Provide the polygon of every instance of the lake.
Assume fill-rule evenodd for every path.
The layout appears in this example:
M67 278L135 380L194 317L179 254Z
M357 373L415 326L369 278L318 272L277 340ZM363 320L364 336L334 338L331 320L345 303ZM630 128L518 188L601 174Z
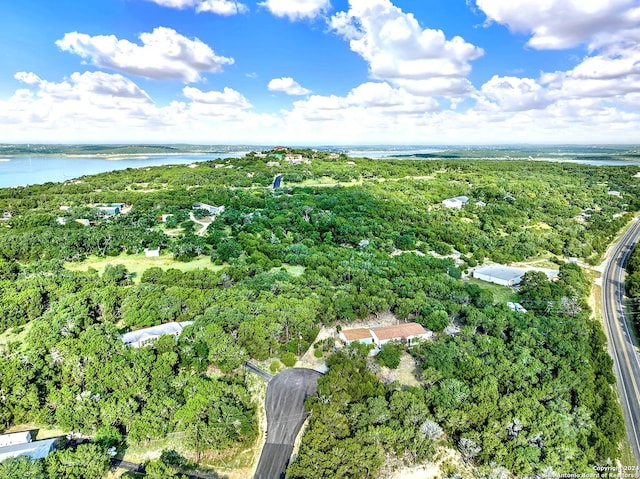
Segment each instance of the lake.
M195 162L215 160L221 158L234 158L243 157L247 152L239 152L235 153L203 154L165 155L149 155L141 157L127 157L116 159L111 159L103 157L68 157L46 156L20 156L0 158L0 187L8 187L38 184L49 182L62 182L82 176L116 170L173 164L190 164Z

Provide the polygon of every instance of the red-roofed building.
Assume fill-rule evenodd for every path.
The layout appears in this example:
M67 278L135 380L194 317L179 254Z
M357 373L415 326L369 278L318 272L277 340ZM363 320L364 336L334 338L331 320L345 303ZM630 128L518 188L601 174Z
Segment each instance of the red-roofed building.
M342 341L347 344L351 344L353 342L359 342L365 344L373 344L373 338L369 329L363 328L355 328L357 329L344 330L339 333L339 336Z
M430 339L433 333L417 323L403 323L401 324L371 329L373 340L376 346L381 346L391 341L401 341L410 344L414 343L418 340L423 339Z
M433 333L417 323L403 323L401 324L376 328L359 328L344 330L339 333L339 337L346 345L356 341L366 344L374 344L379 347L390 341L401 341L410 345L421 339L432 339Z

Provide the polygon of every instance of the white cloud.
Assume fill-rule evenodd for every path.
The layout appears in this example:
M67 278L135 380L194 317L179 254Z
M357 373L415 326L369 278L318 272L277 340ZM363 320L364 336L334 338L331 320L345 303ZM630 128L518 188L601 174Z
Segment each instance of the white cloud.
M311 90L304 88L291 77L282 77L280 78L276 78L271 80L268 85L268 89L271 91L278 91L283 92L289 95L296 96L311 94Z
M331 4L329 0L265 0L257 5L267 8L273 15L280 17L286 17L292 21L304 19L312 19L327 12L331 8Z
M326 96L314 95L307 99L294 102L294 110L285 114L290 118L297 118L304 121L326 121L330 123L351 118L353 121L370 122L369 126L382 123L395 123L404 118L412 118L436 111L439 106L437 101L432 98L414 95L401 88L395 88L385 82L366 82L353 89L344 97L333 95Z
M196 12L207 12L225 16L230 16L238 14L246 13L249 11L248 7L244 4L234 0L146 0L162 6L177 9L195 8Z
M42 81L39 76L31 72L17 72L14 76L15 79L24 83L27 84L31 85L40 83Z
M253 113L251 104L241 93L227 87L220 91L204 91L188 86L183 88L184 101L174 101L166 105L159 105L132 81L121 75L98 72L73 73L69 78L59 82L46 81L29 72L18 72L15 77L26 85L7 99L0 99L0 141L24 141L73 142L104 141L104 133L108 130L109 141L126 142L154 141L159 142L194 142L213 141L225 143L246 142L249 135L249 140L268 143L275 127L282 131L282 121L278 116Z
M538 1L524 0L476 0L477 7L484 12L488 20L506 25L513 31L533 34L527 45L537 49L561 49L573 47L583 43L590 43L594 46L627 37L631 31L637 30L640 23L640 6L636 0L542 0Z
M373 78L388 81L394 85L400 86L413 93L425 95L439 94L444 95L455 95L469 92L472 88L466 77L471 71L470 62L483 55L483 50L467 42L459 36L447 40L441 30L423 29L413 14L404 12L392 4L390 0L349 0L350 9L346 12L339 12L331 18L330 24L332 28L350 42L350 48L368 62L370 73Z
M201 80L201 72L220 72L224 65L235 63L233 58L216 55L209 46L197 38L191 39L179 34L175 30L164 27L157 27L150 33L140 33L141 45L110 35L91 36L76 32L66 33L61 40L56 41L56 45L61 49L81 56L97 66L155 79L179 79L189 83Z
M480 91L483 96L478 99L478 104L477 108L482 109L486 108L493 109L505 112L513 112L539 109L543 109L553 102L548 91L534 79L511 77L500 77L495 75L486 83L482 86Z
M244 96L239 92L228 87L226 87L221 91L212 91L204 92L197 88L191 87L183 87L183 93L185 97L197 103L202 103L210 105L224 106L242 109L248 109L253 107Z

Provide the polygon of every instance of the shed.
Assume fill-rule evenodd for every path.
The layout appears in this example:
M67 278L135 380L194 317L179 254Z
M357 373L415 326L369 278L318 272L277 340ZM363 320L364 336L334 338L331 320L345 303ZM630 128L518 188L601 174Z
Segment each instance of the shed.
M160 248L154 249L144 248L145 257L159 257L160 255Z

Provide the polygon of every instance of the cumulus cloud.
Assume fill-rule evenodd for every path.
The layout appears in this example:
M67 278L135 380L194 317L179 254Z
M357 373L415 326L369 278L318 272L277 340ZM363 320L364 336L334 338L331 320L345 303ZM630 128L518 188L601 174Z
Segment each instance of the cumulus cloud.
M511 112L541 109L546 107L552 103L552 99L548 91L539 83L535 79L511 77L512 76L502 77L495 75L486 83L480 88L481 96L478 101L478 108L482 109L486 108L495 109L506 112Z
M278 91L283 92L289 95L296 96L305 95L311 93L311 90L307 89L303 87L291 77L283 77L277 78L271 80L268 85L268 89L271 91Z
M242 109L252 108L252 106L244 96L239 92L228 87L226 87L221 91L211 91L205 92L197 88L191 87L183 87L183 95L194 102L212 105L225 106Z
M327 13L331 7L330 0L265 0L257 5L267 8L273 15L280 17L286 17L292 21L307 19L312 19L320 15Z
M26 84L32 85L40 83L42 81L39 76L32 72L17 72L14 76L15 79Z
M623 101L625 95L640 92L640 45L635 47L605 54L589 56L571 70L558 72L546 73L541 76L541 83L556 91L559 98L564 99L595 98L605 99L611 101L619 99Z
M76 32L66 33L62 39L56 41L56 45L61 49L81 56L97 66L154 79L177 79L187 82L199 81L203 72L216 73L222 71L224 65L234 64L233 58L216 55L212 48L197 38L189 39L170 28L157 27L150 33L143 33L139 36L142 46L123 39L119 39L113 35L104 35L92 36Z
M181 9L194 8L198 13L205 12L213 13L218 15L229 16L245 13L249 11L248 7L244 4L234 0L146 0L168 8Z
M390 0L349 0L349 11L336 13L330 20L331 28L349 41L351 50L358 54L368 63L371 76L376 79L385 80L416 94L429 95L437 94L446 95L454 95L469 92L472 88L466 77L471 71L470 62L483 55L483 50L467 42L459 36L447 40L441 30L422 28L413 14L404 12L392 4Z
M366 82L354 88L344 97L333 95L313 95L307 99L294 102L293 111L287 115L309 121L326 121L333 122L339 119L353 118L354 120L377 123L381 121L393 123L403 117L409 117L414 118L437 110L439 106L437 101L431 97L416 96L401 88L395 88L385 82Z
M640 26L640 6L636 0L548 0L542 1L518 0L476 0L476 5L487 17L488 21L506 25L513 31L527 33L532 35L528 43L530 47L538 49L563 49L573 47L583 43L588 43L594 46L609 42L613 39L623 39Z
M84 142L92 138L101 138L108 127L110 141L130 142L151 141L216 141L223 142L246 141L249 130L256 141L269 142L270 129L275 125L282 129L282 120L274 115L253 113L251 104L241 93L230 88L225 88L221 91L205 91L187 86L183 88L184 101L173 101L166 105L159 105L143 90L133 82L122 75L99 72L74 73L60 82L48 81L31 72L19 72L14 76L25 85L7 99L0 99L0 137L6 141L47 141Z

